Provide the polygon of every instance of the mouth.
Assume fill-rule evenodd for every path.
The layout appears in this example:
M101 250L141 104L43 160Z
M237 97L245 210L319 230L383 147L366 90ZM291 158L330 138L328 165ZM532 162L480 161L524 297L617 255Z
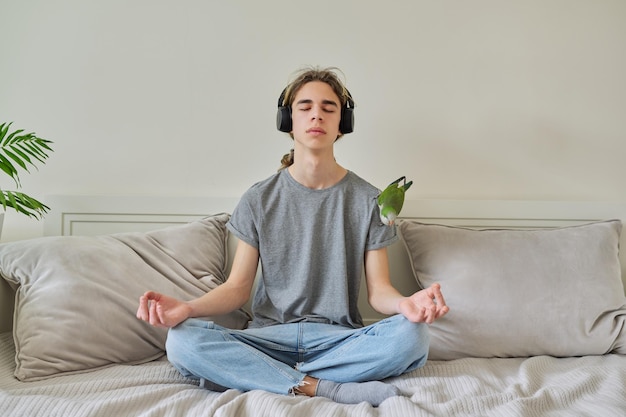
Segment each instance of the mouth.
M326 134L326 131L323 129L318 127L314 127L307 130L306 132L310 134Z

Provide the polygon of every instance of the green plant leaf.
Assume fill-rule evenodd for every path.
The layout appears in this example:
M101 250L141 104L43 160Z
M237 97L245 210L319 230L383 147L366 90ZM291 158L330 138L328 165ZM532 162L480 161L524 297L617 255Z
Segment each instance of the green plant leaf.
M14 145L10 146L10 149L17 154L25 161L29 163L31 163L30 159L18 146Z
M17 187L22 188L19 176L21 170L29 172L29 166L38 169L36 162L43 164L53 150L49 145L54 142L35 136L35 133L25 133L21 128L9 133L12 122L0 124L0 173L3 172L13 179ZM3 209L12 208L18 212L27 216L41 219L49 209L45 204L19 191L9 191L0 189L0 203Z
M21 137L25 135L17 135L24 131L22 128L11 133L6 139L6 143L9 144L19 140L20 136Z
M5 137L11 124L12 123L2 123L0 126L0 142L1 144L4 140L4 136Z
M44 214L48 212L51 209L43 203L23 193L15 191L0 190L0 201L5 211L7 207L15 209L18 212L34 218L41 219Z
M19 179L17 170L15 168L8 159L1 154L0 155L0 169L1 169L8 175L15 180L18 185L19 183Z
M12 152L8 147L3 150L5 154L6 155L11 158L14 162L21 166L24 170L28 171L27 164L26 166L25 160ZM30 160L26 161L26 162L30 162Z
M41 163L45 163L45 159L47 159L48 155L42 148L41 144L36 140L21 140L19 143L20 148L36 159ZM34 165L31 161L31 165L35 166Z
M49 145L52 142L38 137L33 133L22 134L23 130L19 129L7 135L11 123L3 123L0 127L0 168L15 180L19 184L19 173L13 163L17 164L20 168L28 172L28 165L37 168L35 161L38 161L43 164L50 154L48 153L53 151Z

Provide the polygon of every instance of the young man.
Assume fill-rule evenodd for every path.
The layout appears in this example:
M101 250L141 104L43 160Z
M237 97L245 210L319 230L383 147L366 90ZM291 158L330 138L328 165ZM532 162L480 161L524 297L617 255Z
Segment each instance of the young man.
M402 296L390 283L386 247L398 239L395 228L381 224L376 203L377 189L335 161L333 144L344 134L352 131L352 98L332 69L310 69L302 72L285 90L279 100L278 124L280 130L289 132L294 141L294 150L283 158L283 166L278 173L252 186L242 197L227 226L239 241L230 275L226 283L197 299L187 302L149 291L141 297L137 317L156 326L170 327L166 348L169 360L183 375L202 379L205 386L215 390L234 388L244 391L261 389L277 393L323 396L342 403L368 402L375 406L400 392L394 387L379 380L406 372L423 365L428 357L428 325L448 312L438 284L407 297ZM249 299L259 261L262 266L262 275L253 300L253 320L247 330L232 330L194 318L228 313L242 306ZM357 306L362 267L365 271L369 302L375 310L392 316L364 328Z

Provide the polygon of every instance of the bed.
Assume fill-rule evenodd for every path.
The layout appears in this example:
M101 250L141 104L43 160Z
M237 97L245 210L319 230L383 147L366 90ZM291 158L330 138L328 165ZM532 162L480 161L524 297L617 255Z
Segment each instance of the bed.
M163 353L166 332L134 319L137 296L150 287L191 299L226 280L236 240L223 227L237 202L237 198L104 196L50 196L45 200L53 209L44 222L45 237L0 244L0 331L0 416L376 416L626 416L626 298L624 294L625 258L619 247L625 243L621 221L626 219L626 204L597 202L407 200L398 228L402 239L389 249L393 282L405 295L433 282L440 282L452 311L431 327L431 350L424 368L388 380L404 394L387 400L376 409L367 404L343 405L321 398L282 396L261 391L216 393L198 387L198 382L181 376L169 363ZM244 327L249 317L245 308L226 316L206 318L233 327ZM383 318L368 306L362 290L360 306L366 324Z

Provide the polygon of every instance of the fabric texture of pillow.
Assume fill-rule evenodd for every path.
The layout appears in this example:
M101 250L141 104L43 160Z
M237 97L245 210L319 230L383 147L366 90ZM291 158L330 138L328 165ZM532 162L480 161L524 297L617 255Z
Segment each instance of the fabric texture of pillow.
M619 219L563 228L531 230L495 229L479 230L402 220L399 225L418 284L424 288L439 282L450 312L430 326L431 342L429 358L435 360L449 360L467 357L524 357L542 355L561 357L605 354L610 352L626 354L626 304L618 254L622 225Z
M82 372L118 363L135 364L153 360L163 355L167 329L154 327L136 318L139 297L149 289L185 300L193 299L215 288L224 281L227 262L227 231L225 225L229 218L229 214L220 214L186 224L145 233L123 233L91 237L87 236L46 237L0 244L0 273L16 290L13 332L16 348L16 377L23 381L32 381L62 374ZM246 327L249 317L245 311L238 310L230 314L207 319L227 327L240 329Z

